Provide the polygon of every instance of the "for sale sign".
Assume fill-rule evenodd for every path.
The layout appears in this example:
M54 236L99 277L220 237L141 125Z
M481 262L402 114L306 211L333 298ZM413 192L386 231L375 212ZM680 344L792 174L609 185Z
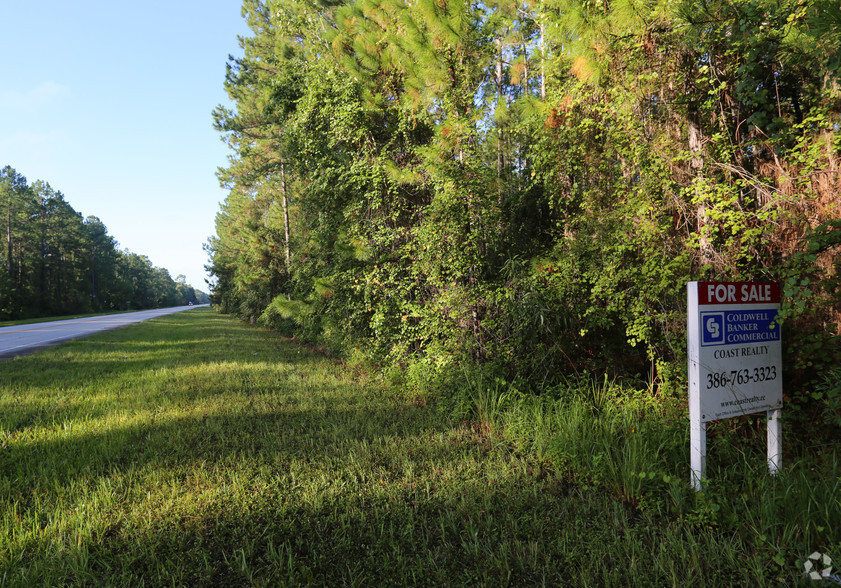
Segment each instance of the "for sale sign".
M780 303L780 284L761 282L690 282L688 290L689 315L688 322L690 397L697 395L701 422L780 408L782 403L781 338L777 315Z
M767 282L690 282L687 287L688 312L687 321L688 332L690 439L692 482L696 490L702 490L706 460L706 421L765 411L768 417L767 441L769 471L774 474L781 466L782 355L780 331L777 315L781 301L779 284Z

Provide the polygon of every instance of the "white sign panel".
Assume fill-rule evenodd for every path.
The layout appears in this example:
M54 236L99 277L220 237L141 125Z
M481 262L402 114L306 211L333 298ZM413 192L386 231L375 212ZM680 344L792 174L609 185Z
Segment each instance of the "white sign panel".
M782 402L782 351L779 324L775 321L780 302L779 286L775 283L738 283L691 282L689 294L689 361L690 395L698 394L701 422L781 408Z

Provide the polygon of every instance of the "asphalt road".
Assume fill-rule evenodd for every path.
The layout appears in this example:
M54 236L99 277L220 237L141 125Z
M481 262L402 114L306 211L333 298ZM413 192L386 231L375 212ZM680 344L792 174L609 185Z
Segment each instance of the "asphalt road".
M194 308L193 305L109 315L95 316L83 318L5 327L0 327L0 360L27 354L39 349L55 345L68 340L80 338L134 324L158 317L180 312Z

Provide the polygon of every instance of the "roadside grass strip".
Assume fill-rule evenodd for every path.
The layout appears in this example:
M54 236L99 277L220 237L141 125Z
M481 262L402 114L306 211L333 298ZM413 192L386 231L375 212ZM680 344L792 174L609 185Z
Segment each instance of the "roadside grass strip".
M197 309L70 343L0 364L0 585L189 585L194 586L349 585L748 585L763 577L768 563L745 549L737 537L717 535L712 528L681 523L638 510L597 487L572 484L533 454L518 454L500 436L482 434L468 421L458 419L436 399L391 388L273 333L250 327L206 309Z
M19 325L37 324L47 322L59 321L77 319L108 315L113 315L130 313L136 311L104 311L106 312L89 313L70 315L65 315L53 317L34 317L25 319L2 321L0 321L0 327L14 326Z

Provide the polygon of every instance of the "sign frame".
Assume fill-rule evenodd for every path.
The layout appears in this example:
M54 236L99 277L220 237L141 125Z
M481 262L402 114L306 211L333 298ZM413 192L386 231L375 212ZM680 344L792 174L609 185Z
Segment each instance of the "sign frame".
M767 413L767 460L770 473L775 475L782 463L782 429L780 420L782 405L782 351L780 327L777 316L781 300L780 285L774 282L717 282L693 281L687 283L687 336L689 395L691 483L696 490L702 490L706 467L706 425L708 421L762 412Z

